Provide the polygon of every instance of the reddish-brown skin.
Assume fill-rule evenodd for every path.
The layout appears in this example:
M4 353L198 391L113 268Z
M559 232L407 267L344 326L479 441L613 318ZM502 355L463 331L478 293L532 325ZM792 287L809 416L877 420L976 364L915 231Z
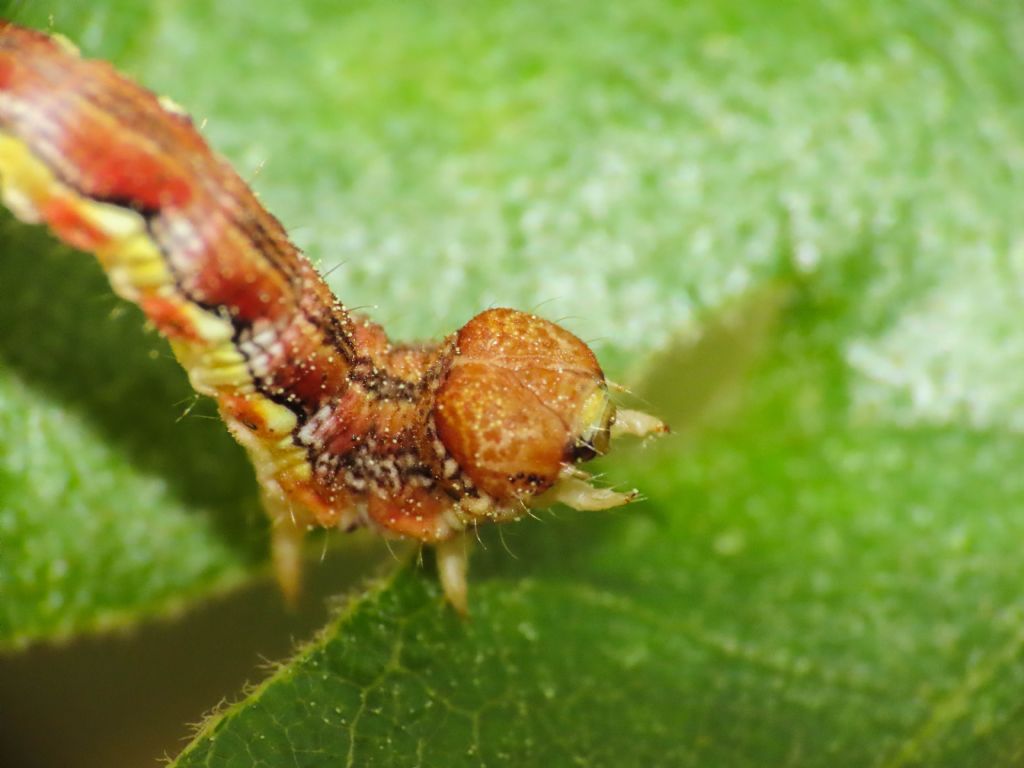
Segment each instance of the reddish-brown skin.
M450 453L478 488L499 499L535 493L551 486L562 464L573 459L572 451L579 426L574 420L586 399L593 394L602 376L595 356L578 339L559 327L526 314L509 310L499 310L481 314L465 325L456 335L457 354L452 359L444 389L438 395L436 407L437 432Z
M239 377L206 387L239 440L256 456L264 449L283 450L266 416L277 404L295 415L290 442L308 466L285 470L268 463L261 478L280 487L295 519L324 525L365 524L424 541L444 540L479 519L507 519L522 514L524 501L555 483L564 467L579 458L584 405L605 383L592 351L568 331L532 315L505 309L485 311L437 346L392 347L381 328L348 312L235 172L209 148L186 117L118 74L107 62L84 60L49 36L0 22L0 132L16 139L56 180L33 199L39 218L70 245L102 254L116 249L111 234L87 215L100 203L138 212L173 281L173 291L134 286L128 292L195 374L194 355L221 349L196 322L194 310L233 329L229 352L240 351L247 362Z

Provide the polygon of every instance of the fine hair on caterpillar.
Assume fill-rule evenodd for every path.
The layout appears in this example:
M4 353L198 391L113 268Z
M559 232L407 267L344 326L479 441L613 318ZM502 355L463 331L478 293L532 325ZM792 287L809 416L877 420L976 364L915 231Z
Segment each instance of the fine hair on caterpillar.
M272 520L272 552L276 575L286 596L294 597L300 586L303 534L311 527L370 528L384 535L413 539L437 547L439 576L447 599L458 610L466 612L467 533L484 521L505 522L557 501L584 510L608 509L637 499L637 494L596 487L579 464L607 452L617 436L665 433L663 422L644 413L617 408L596 358L586 344L562 327L529 313L503 308L485 310L438 344L391 343L381 327L338 302L322 278L229 165L210 150L183 109L129 81L106 62L84 59L63 39L0 21L0 189L4 203L22 222L43 224L68 245L96 254L118 296L137 304L170 345L197 393L215 398L222 420L253 461L265 507Z

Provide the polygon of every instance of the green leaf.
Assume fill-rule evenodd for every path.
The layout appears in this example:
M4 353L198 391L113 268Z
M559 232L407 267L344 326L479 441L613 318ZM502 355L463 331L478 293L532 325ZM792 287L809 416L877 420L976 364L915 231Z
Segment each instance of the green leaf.
M1010 765L1024 755L1024 600L1020 595L1024 434L1023 335L1014 313L1024 280L1019 213L1024 146L1023 11L1013 4L785 4L731 0L678 7L667 0L620 3L295 3L263 8L154 6L129 24L127 6L107 0L73 15L80 42L187 106L236 165L259 191L351 304L380 303L374 314L399 336L443 333L488 303L534 307L594 340L613 378L632 379L647 353L670 346L649 363L639 394L677 427L678 436L604 463L610 481L641 487L646 503L608 514L563 513L487 532L472 567L471 620L461 622L442 603L431 570L408 566L352 604L320 637L249 696L209 721L177 765ZM0 638L39 637L160 610L246 577L263 559L249 472L215 422L173 419L186 387L131 313L114 321L98 269L53 247L40 233L5 224L0 279L5 290L0 340L0 426L19 437L0 456Z
M880 266L862 250L791 293L778 321L781 330L759 361L742 403L688 445L643 452L642 460L616 469L615 477L641 478L649 503L619 514L536 522L513 528L502 543L492 532L474 565L473 616L462 623L443 605L429 569L409 569L337 620L317 641L248 698L211 721L175 765L278 765L505 765L919 765L1012 764L1021 749L1024 636L1017 553L1024 530L1024 480L1016 470L1024 439L1013 431L947 424L901 424L853 405L856 375L836 347L848 334L874 326L876 309L833 292L862 296ZM763 299L730 312L730 325L756 334L765 316ZM713 352L698 342L673 356L680 370L698 370Z

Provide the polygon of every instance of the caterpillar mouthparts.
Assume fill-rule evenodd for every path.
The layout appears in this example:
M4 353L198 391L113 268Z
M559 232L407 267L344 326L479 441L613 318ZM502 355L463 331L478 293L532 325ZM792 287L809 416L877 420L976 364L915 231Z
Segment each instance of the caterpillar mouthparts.
M97 255L118 295L138 305L171 346L197 392L214 398L229 432L249 451L272 524L272 556L278 581L288 598L300 591L303 534L312 527L370 527L384 535L411 538L437 547L440 579L447 599L459 612L467 611L467 531L484 522L517 520L533 508L560 502L581 510L606 509L633 501L638 495L598 487L578 465L607 451L623 435L642 437L668 432L656 417L616 407L595 355L581 340L557 324L510 308L484 311L439 344L394 345L378 325L346 309L236 173L211 151L182 109L129 81L104 62L82 59L67 41L0 20L0 196L22 222L45 224L62 241Z

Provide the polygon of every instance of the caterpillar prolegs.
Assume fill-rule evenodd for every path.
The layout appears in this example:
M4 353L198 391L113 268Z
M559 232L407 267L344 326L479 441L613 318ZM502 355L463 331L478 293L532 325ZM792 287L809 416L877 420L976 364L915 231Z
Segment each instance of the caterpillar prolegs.
M371 529L436 545L441 584L451 605L466 611L466 531L483 522L515 520L534 507L559 503L594 511L628 503L636 495L594 487L578 464L608 450L610 441L623 434L643 436L667 431L658 418L614 406L598 360L584 343L561 327L533 315L508 309L486 310L437 345L392 344L378 325L347 310L240 178L204 141L182 110L119 75L108 63L83 59L66 40L0 21L0 183L4 203L23 222L46 224L60 240L98 256L117 295L138 304L173 349L196 391L215 399L225 424L253 461L267 513L273 518L272 551L276 574L285 594L294 597L300 586L302 535L313 526Z

